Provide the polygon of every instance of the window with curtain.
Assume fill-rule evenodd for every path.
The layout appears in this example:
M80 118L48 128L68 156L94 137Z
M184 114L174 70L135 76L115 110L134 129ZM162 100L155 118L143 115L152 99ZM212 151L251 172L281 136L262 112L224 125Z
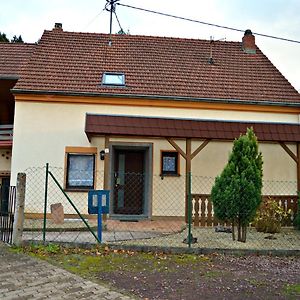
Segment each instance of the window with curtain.
M73 154L67 153L67 168L66 189L94 189L95 173L95 154Z

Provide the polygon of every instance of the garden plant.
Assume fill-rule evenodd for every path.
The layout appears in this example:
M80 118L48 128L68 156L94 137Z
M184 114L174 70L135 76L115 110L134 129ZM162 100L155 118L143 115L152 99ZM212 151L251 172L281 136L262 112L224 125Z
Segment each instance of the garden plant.
M220 221L228 222L232 222L232 232L233 240L235 240L235 225L237 226L238 232L238 241L242 242L246 242L246 235L247 227L251 221L255 218L256 212L261 202L262 176L262 155L258 150L258 144L257 139L252 128L248 128L246 134L241 136L234 141L234 145L227 164L220 175L216 179L211 192L211 196L215 214Z

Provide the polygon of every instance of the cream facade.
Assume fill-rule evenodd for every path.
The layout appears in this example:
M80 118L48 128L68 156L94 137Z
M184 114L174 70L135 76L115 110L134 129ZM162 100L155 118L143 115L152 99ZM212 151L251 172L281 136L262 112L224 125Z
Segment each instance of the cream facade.
M47 163L57 168L57 175L63 185L65 179L66 157L66 147L97 147L96 164L96 188L101 190L104 186L104 178L107 177L107 186L112 189L114 185L113 175L114 171L113 159L114 151L124 145L132 150L136 147L146 147L148 155L144 158L148 160L146 189L144 210L147 217L164 216L183 216L185 205L185 160L180 155L179 160L179 176L161 176L161 151L173 151L174 149L166 139L158 138L109 137L109 166L105 172L105 162L100 159L99 152L107 147L105 143L105 137L93 137L90 142L85 133L85 119L87 113L96 114L162 117L219 120L295 123L299 123L299 114L295 113L263 112L230 110L140 106L99 104L41 102L23 101L17 100L15 106L15 116L11 174L11 184L15 185L17 173L26 172L34 167L41 168ZM269 183L264 187L263 194L296 194L297 169L296 164L278 143L260 143L260 150L263 154L264 166L264 181ZM219 142L211 141L192 161L192 193L209 194L215 177L220 174L228 159L232 146L232 142ZM83 213L87 213L86 193L71 192L72 199L80 206ZM28 212L38 213L42 212L44 202L40 201L34 206L27 205ZM192 152L204 141L198 140L192 140ZM61 202L68 208L68 204L62 195L57 197L54 202ZM174 140L181 148L185 150L185 140ZM283 190L278 182L284 181L290 182L289 186ZM35 189L35 182L29 180L27 189ZM296 144L288 144L289 148L296 154ZM43 188L37 192L43 200ZM42 186L43 171L41 171L39 176ZM66 209L65 213L72 213L71 209Z

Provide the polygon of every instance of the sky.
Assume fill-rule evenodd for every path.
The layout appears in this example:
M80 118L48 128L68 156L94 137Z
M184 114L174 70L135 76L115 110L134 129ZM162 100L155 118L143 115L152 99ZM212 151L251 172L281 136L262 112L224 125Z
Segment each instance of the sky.
M254 32L286 38L300 41L300 0L191 0L187 1L179 0L119 0L119 3L167 13L175 15L243 30L250 29ZM103 10L107 0L0 0L0 32L5 33L10 40L14 35L22 35L23 41L32 43L37 42L44 30L51 30L56 22L62 23L64 31L109 33L109 12ZM212 38L216 40L223 39L227 41L241 41L243 33L175 19L144 12L118 5L116 9L117 16L124 31L131 34L204 39ZM294 43L256 36L256 44L296 89L300 92L300 43ZM114 17L113 22L113 33L118 32L120 28Z

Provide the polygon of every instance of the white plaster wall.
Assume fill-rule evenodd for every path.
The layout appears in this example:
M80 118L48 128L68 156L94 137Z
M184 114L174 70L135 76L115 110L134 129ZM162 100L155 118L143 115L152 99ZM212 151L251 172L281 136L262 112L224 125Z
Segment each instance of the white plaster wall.
M99 105L67 104L53 103L20 102L16 102L15 111L14 138L13 156L12 165L13 181L17 172L23 171L28 167L45 165L46 161L53 165L62 166L64 158L63 154L65 145L72 146L91 146L84 132L85 118L85 113L108 114L172 117L230 120L242 120L284 122L298 122L298 115L292 114L259 113L247 112L226 111L212 110L184 109L168 108L142 107Z
M278 114L208 110L143 107L123 107L103 105L62 104L52 103L16 102L12 162L12 184L15 184L17 172L23 172L30 167L43 167L48 161L51 166L59 167L63 172L66 146L97 147L98 152L104 148L104 138L94 138L89 142L84 132L85 120L86 113L130 115L172 117L231 120L286 122L299 122L298 115L290 114ZM153 200L152 211L153 215L181 215L184 205L185 160L180 157L180 177L166 177L162 180L160 176L160 150L173 150L172 146L165 140L153 139L119 139L113 138L112 141L153 142ZM224 143L210 142L192 162L193 182L193 192L209 193L213 182L213 178L221 172L228 159L232 143ZM296 164L279 145L261 144L260 148L264 157L264 179L275 182L284 181L296 182ZM36 208L40 208L43 201L43 183L42 178L38 190L35 183L28 183L28 188L38 194ZM294 183L288 188L279 187L279 183L272 183L275 192L289 194L294 188ZM73 193L75 198L86 213L86 196ZM97 154L97 166L99 173L103 172L104 164ZM202 141L194 141L192 145L194 150ZM185 151L185 144L182 140L177 142ZM98 186L102 185L103 175L98 182ZM294 152L296 146L290 145ZM2 165L1 155L0 161Z

